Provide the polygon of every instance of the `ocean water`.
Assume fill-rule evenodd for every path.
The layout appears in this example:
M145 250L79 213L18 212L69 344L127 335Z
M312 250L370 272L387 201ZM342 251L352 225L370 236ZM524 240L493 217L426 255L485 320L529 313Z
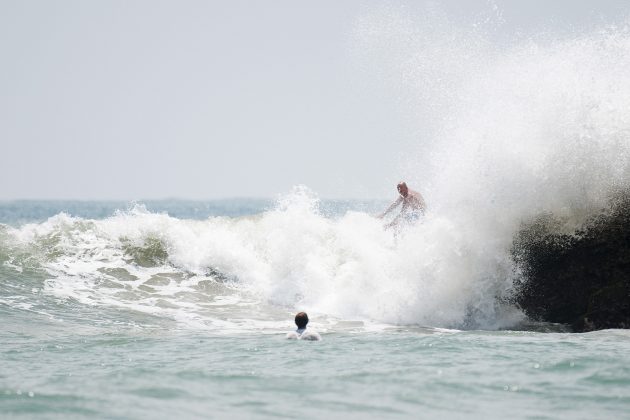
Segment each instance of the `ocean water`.
M497 43L492 15L478 25L453 23L439 13L413 13L385 5L358 17L347 42L362 71L375 72L373 88L388 93L404 104L407 118L417 122L417 143L404 150L399 173L425 196L429 208L423 220L396 235L371 215L385 208L387 201L319 201L317 193L301 185L273 200L105 202L14 201L0 203L0 411L2 418L456 418L630 418L630 331L615 329L575 335L563 327L529 320L512 302L521 275L511 256L513 240L523 226L541 215L554 215L560 229L569 233L606 207L614 193L630 189L630 33L627 25L602 26L590 31L544 32ZM285 340L297 311L308 311L312 327L324 337L319 343Z
M392 418L625 418L630 410L630 331L611 330L582 334L569 333L564 326L532 322L498 298L469 290L466 302L453 285L415 285L398 259L415 232L395 237L369 215L384 206L382 202L319 202L308 189L300 188L277 202L250 200L198 203L177 201L154 203L7 202L0 204L0 408L3 418ZM311 326L324 337L319 343L285 340L285 333L293 329L292 316L299 310L309 311ZM413 229L427 228L431 220Z

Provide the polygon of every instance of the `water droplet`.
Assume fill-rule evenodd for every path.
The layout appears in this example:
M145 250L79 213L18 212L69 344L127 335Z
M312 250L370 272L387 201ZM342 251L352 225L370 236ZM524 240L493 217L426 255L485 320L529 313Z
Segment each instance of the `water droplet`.
M33 398L35 394L33 393L35 392L29 391L28 396L32 398Z
M573 361L571 362L570 363L570 367L574 367L575 365Z
M22 393L22 392L19 388L16 392L17 395L21 395Z
M540 364L536 363L535 362L534 367L535 369L539 369L540 368Z

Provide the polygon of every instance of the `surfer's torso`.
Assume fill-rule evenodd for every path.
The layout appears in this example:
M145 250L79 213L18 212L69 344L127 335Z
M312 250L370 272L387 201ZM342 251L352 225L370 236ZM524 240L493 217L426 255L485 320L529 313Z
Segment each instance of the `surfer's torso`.
M401 213L405 213L416 214L420 215L424 213L425 207L425 203L423 197L417 192L409 189L406 196L399 196L402 200L402 204Z

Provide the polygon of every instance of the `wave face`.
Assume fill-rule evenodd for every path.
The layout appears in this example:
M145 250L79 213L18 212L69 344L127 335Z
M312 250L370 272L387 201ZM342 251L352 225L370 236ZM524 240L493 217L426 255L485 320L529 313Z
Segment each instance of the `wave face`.
M319 202L307 188L299 187L280 201L276 208L258 215L238 218L212 217L205 220L184 220L149 212L142 205L101 220L74 218L62 213L43 222L15 227L3 226L1 247L4 271L44 271L41 289L44 294L92 306L121 308L169 318L189 326L237 330L254 319L258 327L272 328L286 325L287 311L304 309L339 320L355 320L401 324L417 324L441 326L461 326L473 320L495 319L495 296L501 292L496 283L484 278L475 283L475 272L482 271L453 224L442 218L430 218L397 239L382 227L382 222L365 213L350 211L337 218L326 217L320 211ZM453 261L463 261L467 263L454 265Z

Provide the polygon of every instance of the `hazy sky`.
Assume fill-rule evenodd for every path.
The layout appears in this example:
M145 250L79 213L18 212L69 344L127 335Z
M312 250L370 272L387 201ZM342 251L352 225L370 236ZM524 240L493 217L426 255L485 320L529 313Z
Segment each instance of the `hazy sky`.
M423 140L412 113L396 92L379 79L379 62L371 62L357 50L356 27L361 18L388 7L422 13L424 2L344 1L190 1L123 0L103 1L0 0L0 137L2 157L0 168L0 199L35 198L111 199L269 197L289 191L294 184L305 184L325 198L376 198L393 196L395 181L411 176L404 161L407 149ZM471 21L489 13L501 14L501 24L495 35L495 42L505 42L517 33L526 35L542 29L563 31L616 21L630 9L627 1L461 1L431 2L454 20Z

